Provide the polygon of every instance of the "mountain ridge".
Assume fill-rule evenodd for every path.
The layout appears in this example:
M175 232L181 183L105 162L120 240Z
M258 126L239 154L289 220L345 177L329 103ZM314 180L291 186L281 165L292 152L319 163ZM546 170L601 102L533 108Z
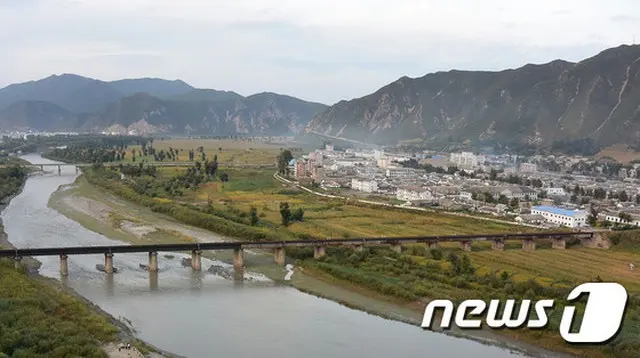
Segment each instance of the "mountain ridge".
M556 60L541 64L527 64L518 68L498 71L441 71L414 78L404 76L363 97L336 103L312 119L305 131L377 144L395 144L409 140L426 144L452 142L495 143L530 146L547 146L558 140L576 140L593 137L594 141L606 145L619 142L632 143L640 140L640 45L623 45L618 47L604 50L592 57L575 63L562 60Z
M42 79L10 85L0 90L0 130L38 130L115 131L121 133L134 132L141 134L171 133L176 134L216 134L220 135L247 134L266 134L270 135L297 134L315 114L325 108L324 104L306 101L290 96L267 92L257 93L246 97L232 91L222 91L210 89L198 89L181 80L167 80L150 77L135 79L125 79L107 82L73 74L64 73L60 75L52 75Z

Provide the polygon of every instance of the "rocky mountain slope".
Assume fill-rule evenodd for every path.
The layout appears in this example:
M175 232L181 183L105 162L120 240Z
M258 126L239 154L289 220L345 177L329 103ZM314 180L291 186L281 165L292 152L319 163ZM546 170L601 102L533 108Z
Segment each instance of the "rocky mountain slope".
M140 134L150 134L161 133L211 135L258 134L275 135L294 134L301 130L312 117L327 107L321 104L308 102L292 97L271 93L261 93L246 97L233 92L194 88L180 80L172 81L152 78L130 79L108 82L101 81L70 74L51 76L41 80L11 85L0 90L0 130L18 130L110 131L122 133L134 131Z
M608 49L593 57L577 63L558 60L542 65L527 65L520 68L496 72L470 71L455 71L432 73L419 78L403 77L367 96L349 101L342 101L328 108L312 120L306 128L307 132L380 144L391 144L406 140L430 143L462 142L541 146L562 140L567 141L590 138L602 145L624 142L631 143L640 140L640 45Z

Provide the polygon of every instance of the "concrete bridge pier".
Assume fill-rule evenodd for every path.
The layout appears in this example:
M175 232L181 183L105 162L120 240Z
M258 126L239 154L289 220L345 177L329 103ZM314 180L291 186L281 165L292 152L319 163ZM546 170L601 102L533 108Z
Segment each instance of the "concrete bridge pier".
M41 165L40 166L41 171L44 171L44 167L45 166Z
M558 238L552 238L552 248L555 249L566 249L566 239L562 237Z
M471 241L462 241L461 244L463 251L471 251Z
M284 247L277 247L275 248L274 249L274 260L276 264L280 265L284 265L285 263L285 254Z
M77 166L75 166L75 172L77 175L79 171L79 167Z
M581 244L583 247L592 248L596 247L596 239L595 235L599 235L595 233L591 235L593 236L584 238L580 238L580 239Z
M201 269L201 251L199 250L193 250L192 253L192 258L191 262L192 268L194 271L200 271Z
M531 251L535 250L536 246L535 241L534 239L527 238L529 239L523 239L523 247L522 245L523 250L530 251Z
M238 249L234 249L234 259L233 264L235 269L242 269L244 266L244 259L243 254L244 252L242 248L236 248Z
M498 239L494 239L492 242L492 250L494 250L503 251L505 247L505 243L504 239L500 238Z
M438 249L439 245L440 244L436 241L431 241L427 243L427 245L428 249Z
M110 274L113 273L113 254L111 253L105 253L105 263L104 268L105 266L105 272Z
M158 253L156 252L149 252L148 268L149 272L158 272Z
M363 251L363 245L361 245L355 244L357 245L353 245L353 249L357 252L359 252Z
M58 165L58 174L61 175L61 167L62 166Z
M326 255L326 250L324 246L315 246L314 249L314 259L318 259Z
M402 245L398 242L390 244L390 248L391 250L397 253L401 253L402 251Z
M14 267L15 269L19 269L21 266L21 262L22 258L21 256L17 256L15 257L14 258Z
M61 254L60 257L60 273L62 277L64 277L68 276L68 256L65 254Z

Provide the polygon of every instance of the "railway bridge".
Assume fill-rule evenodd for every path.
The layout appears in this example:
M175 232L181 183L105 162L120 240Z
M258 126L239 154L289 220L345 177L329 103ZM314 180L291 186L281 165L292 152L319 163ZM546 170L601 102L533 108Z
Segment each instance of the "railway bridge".
M191 268L197 271L201 270L201 252L208 250L234 250L234 267L241 270L244 266L243 250L252 248L272 250L275 262L280 265L285 265L285 247L314 247L314 257L318 259L326 254L326 247L333 246L347 246L359 252L365 246L378 246L385 245L395 252L402 253L402 246L408 244L424 244L429 248L437 248L441 242L458 242L463 250L470 251L474 242L490 241L494 250L504 250L506 240L522 240L522 250L535 250L537 240L552 239L552 249L566 249L566 239L579 239L582 245L588 247L595 247L596 232L539 232L535 233L516 233L407 237L354 238L346 239L342 238L318 240L305 240L254 242L243 241L223 242L133 245L85 246L61 247L23 248L0 250L0 257L13 258L17 268L22 257L49 256L60 256L60 273L63 277L68 275L68 269L67 260L69 255L86 255L103 254L105 259L104 271L109 274L114 273L113 260L114 254L149 252L148 271L153 272L158 272L158 252L191 252Z

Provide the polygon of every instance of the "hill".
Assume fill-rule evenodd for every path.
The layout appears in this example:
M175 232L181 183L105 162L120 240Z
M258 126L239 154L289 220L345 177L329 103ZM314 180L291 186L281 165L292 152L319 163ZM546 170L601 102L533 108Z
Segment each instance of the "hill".
M246 97L234 92L208 89L196 89L181 80L170 81L156 78L127 79L107 82L70 74L51 76L41 80L10 85L0 90L0 130L55 130L127 133L133 131L142 134L166 133L174 134L221 135L245 134L250 135L284 135L297 133L318 113L327 107L322 104L303 101L293 97L271 93L262 93Z
M408 140L420 143L444 144L451 143L473 143L477 145L507 145L513 147L547 147L560 140L566 145L589 138L602 147L620 142L634 143L640 139L640 45L610 48L593 57L577 63L558 60L542 65L530 65L498 72L478 71L456 71L431 73L419 78L403 77L367 96L349 101L342 101L328 108L312 120L307 127L307 132L379 144L394 144Z

